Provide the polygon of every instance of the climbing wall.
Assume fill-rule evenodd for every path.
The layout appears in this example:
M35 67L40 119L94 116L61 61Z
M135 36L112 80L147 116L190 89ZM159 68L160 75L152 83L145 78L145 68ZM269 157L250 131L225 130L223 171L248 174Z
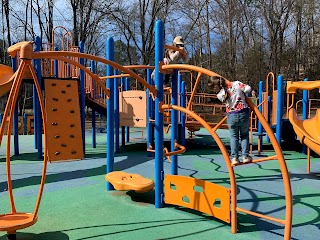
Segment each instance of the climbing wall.
M47 120L46 124L48 141L48 157L50 162L59 161L78 160L84 158L81 126L80 109L79 99L78 82L74 80L46 79L45 81L45 104Z

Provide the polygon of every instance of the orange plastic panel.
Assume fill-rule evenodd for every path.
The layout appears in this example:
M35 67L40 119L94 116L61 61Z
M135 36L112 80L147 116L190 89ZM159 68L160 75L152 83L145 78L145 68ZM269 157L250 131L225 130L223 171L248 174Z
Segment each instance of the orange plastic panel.
M47 126L48 148L48 157L49 161L76 160L83 159L84 155L82 137L80 113L79 95L78 88L78 82L73 80L59 80L47 79L45 82L45 97L47 121L46 126Z
M171 175L165 175L164 184L165 199L165 203L172 204L185 207L199 211L213 216L225 222L230 223L230 189L224 187L219 185L202 180L183 176Z
M28 135L33 135L34 133L34 116L28 116L27 119L27 131Z
M151 179L145 178L142 176L138 174L133 174L120 171L115 171L107 174L106 175L105 179L113 185L115 189L120 191L125 190L134 190L138 192L146 192L152 190L154 187L154 183Z
M124 91L120 93L119 97L120 107L119 106L120 114L120 126L139 127L146 127L146 92L144 91L133 90L131 91Z

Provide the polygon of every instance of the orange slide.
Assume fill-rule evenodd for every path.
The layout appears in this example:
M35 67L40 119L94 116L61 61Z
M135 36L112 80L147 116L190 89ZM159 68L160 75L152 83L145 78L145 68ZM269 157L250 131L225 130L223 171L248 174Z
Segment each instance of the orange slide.
M293 107L294 100L294 96L298 89L303 90L307 90L318 89L320 92L320 81L296 82L288 81L287 84L287 92L291 97L291 105L289 108L288 117L301 143L305 145L319 155L320 155L320 109L317 109L316 115L312 118L303 120L298 117L296 111ZM290 96L289 101L290 103Z
M2 96L9 91L10 91L11 87L12 86L15 75L11 67L4 65L0 64L0 97Z
M289 120L293 126L294 129L296 133L299 138L301 143L305 145L316 153L320 155L320 127L319 129L320 123L320 109L317 110L316 114L313 118L304 120L299 119L297 115L296 110L292 107L289 111Z

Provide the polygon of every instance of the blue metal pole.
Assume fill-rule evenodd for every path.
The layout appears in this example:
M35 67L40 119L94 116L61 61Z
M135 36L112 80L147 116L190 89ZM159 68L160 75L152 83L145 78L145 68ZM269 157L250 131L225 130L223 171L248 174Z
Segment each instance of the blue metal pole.
M302 111L302 118L304 119L308 119L309 109L309 91L307 90L303 90L303 95L302 104L303 102ZM307 148L304 144L302 147L302 152L303 154L307 154ZM308 80L308 78L305 78L304 81L307 82Z
M114 110L115 128L115 152L118 153L120 152L120 146L119 131L120 124L119 101L119 90L118 88L119 82L118 78L114 78ZM118 75L118 70L114 70L114 75Z
M23 120L23 134L25 135L29 134L27 132L27 122L28 114L24 113Z
M54 62L54 77L57 78L59 77L59 73L58 75L59 71L58 60L55 59ZM56 51L58 51L58 48L56 47L53 49Z
M85 75L83 70L80 70L80 108L81 124L82 132L83 150L85 154ZM79 52L84 53L84 42L82 41L81 40L79 48ZM80 57L79 62L80 64L84 66L85 64L84 59Z
M13 125L14 143L14 155L18 156L19 154L19 131L18 126L19 122L18 115L18 103L17 101L14 110ZM16 57L14 58L12 58L12 68L14 72L17 70L17 61Z
M107 86L106 86L110 91L110 96L107 101L107 155L106 168L106 172L109 173L113 171L114 163L114 121L113 117L114 113L114 98L112 95L114 92L114 80L111 78L106 81ZM109 60L114 61L114 41L111 37L107 39L106 46L106 59ZM109 76L113 75L113 70L112 66L108 65L106 67L106 75ZM113 186L108 182L106 184L106 188L109 192L109 190L113 190Z
M125 146L125 126L121 126L121 142L122 146ZM120 81L121 81L120 85L121 83L121 90L124 91L125 89L125 78L123 77L122 76Z
M37 145L38 155L38 159L42 159L42 119L40 105L39 99L38 99L35 87L34 88L34 93L35 91L36 95L34 95L36 102L36 110L34 113L34 121L38 122L34 129L36 130L35 133L37 136ZM35 62L35 68L40 87L42 90L43 88L42 78L41 65L41 59L36 59ZM42 42L40 38L41 37L36 37L35 42L35 51L41 51L41 48Z
M303 119L307 119L308 117L309 101L309 91L307 90L303 90L303 101L302 99L303 107L302 105L303 109L302 107L303 112L302 113L302 117ZM308 80L308 78L305 78L304 81L307 82Z
M179 106L182 106L182 80L183 82L182 78L182 74L180 72L178 75L178 90L179 102ZM179 118L178 120L181 124L182 112L179 112Z
M181 143L184 147L185 146L186 136L185 137L186 125L186 114L182 113L181 116ZM181 86L181 106L185 108L186 108L186 85L185 81L182 81Z
M129 126L126 126L126 132L125 130L126 134L126 142L129 142L130 138L130 130ZM125 80L125 91L128 91L129 89L129 80L128 76Z
M178 139L178 112L175 110L171 110L171 151L175 151L175 143ZM171 99L172 105L178 105L178 71L174 70L172 77L172 81L171 86L172 84L172 90ZM174 154L171 158L172 161L171 166L171 174L176 175L178 174L178 156Z
M268 112L267 121L270 125L271 117L272 103L271 96L268 96ZM270 143L270 139L268 135L266 135L266 140L269 144Z
M151 147L153 142L152 135L152 124L150 120L152 117L152 110L153 100L150 94L150 90L148 89L146 90L147 102L147 115L146 113L147 119L146 118L147 124L147 148ZM151 69L147 69L146 73L147 82L151 85L153 85L153 82L151 78L152 71ZM147 156L149 157L153 156L151 152L147 152Z
M263 136L262 138L263 130L262 125L260 121L258 121L258 138L260 139L259 143L260 143L259 149L263 150L262 149ZM263 81L260 81L259 84L259 104L263 103L262 102L263 100L263 91L264 85ZM261 104L258 108L261 113L262 113L263 109Z
M277 88L278 92L277 96L278 102L277 106L277 110L276 129L276 138L278 142L280 145L281 147L282 131L282 122L284 103L284 93L283 84L284 80L282 75L279 75L277 79Z
M164 53L164 25L161 20L157 20L155 27L155 84L156 82L157 95L155 99L155 207L158 208L163 207L164 200L163 183L164 178L163 163L164 156L163 151L164 147L163 140L164 130L163 132L164 118L163 113L161 107L164 99L163 84L163 74L160 73L159 63L163 61Z
M93 106L92 111L92 147L95 148L96 148L96 112ZM91 72L96 73L96 69L95 62L94 60L91 60ZM95 95L95 81L92 81L92 90Z

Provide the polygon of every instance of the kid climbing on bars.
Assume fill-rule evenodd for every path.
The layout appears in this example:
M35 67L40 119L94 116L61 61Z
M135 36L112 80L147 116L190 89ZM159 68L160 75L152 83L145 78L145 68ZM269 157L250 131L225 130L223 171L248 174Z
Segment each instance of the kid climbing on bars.
M231 162L234 166L239 164L239 136L241 141L242 159L243 163L247 163L252 161L252 158L249 154L249 137L250 115L250 109L245 99L245 94L251 92L251 87L239 81L229 82L228 85L224 78L220 77L211 77L207 85L217 94L217 98L222 102L226 104L227 119L227 123L229 128L230 134L231 158Z

